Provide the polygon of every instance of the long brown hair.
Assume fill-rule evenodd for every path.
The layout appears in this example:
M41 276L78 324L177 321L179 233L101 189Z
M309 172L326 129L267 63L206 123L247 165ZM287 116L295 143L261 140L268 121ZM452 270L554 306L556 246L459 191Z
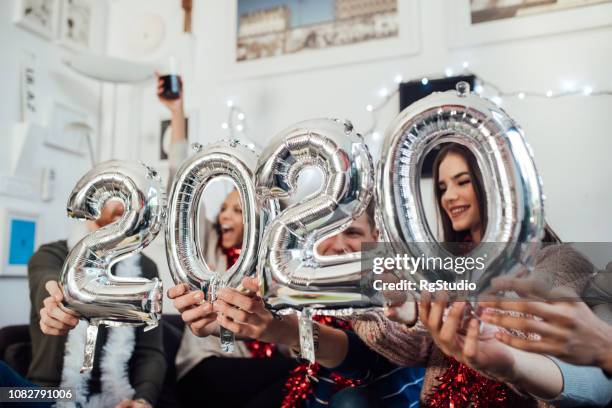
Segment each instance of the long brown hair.
M438 215L441 222L443 237L443 242L464 242L470 235L470 231L455 231L452 227L452 223L446 212L442 206L442 197L443 193L438 185L439 167L443 159L450 154L456 154L462 157L466 161L471 180L477 200L481 219L482 231L483 236L488 221L487 210L487 201L485 195L482 175L476 159L472 152L466 147L457 143L447 143L440 151L436 157L433 167L433 173L434 193L438 211ZM562 241L553 229L546 223L544 229L544 235L541 242L550 243L561 243Z
M444 242L464 242L471 234L470 230L464 231L454 231L451 220L442 205L442 198L443 192L440 188L438 181L440 165L444 158L451 154L456 154L463 158L468 166L468 170L476 197L480 213L482 229L482 237L487 224L487 201L485 195L482 175L475 156L466 146L456 143L447 143L440 151L436 157L433 167L433 172L434 194L442 229L443 236L442 238Z

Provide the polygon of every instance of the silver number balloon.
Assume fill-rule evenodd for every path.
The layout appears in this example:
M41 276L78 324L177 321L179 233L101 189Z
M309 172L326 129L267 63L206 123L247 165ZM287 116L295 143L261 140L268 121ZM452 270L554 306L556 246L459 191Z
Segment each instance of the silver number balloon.
M395 252L414 256L441 257L452 256L436 240L428 226L422 203L420 188L421 170L424 158L433 147L443 143L454 142L466 146L474 154L481 169L487 204L488 223L481 241L496 244L478 246L470 253L471 257L486 257L485 268L461 275L448 270L419 270L411 279L433 281L438 279L451 280L461 277L477 284L476 294L489 287L490 279L497 275L511 273L518 264L532 267L544 227L543 197L540 178L537 172L530 149L526 143L521 129L503 110L491 102L471 93L467 83L460 82L455 91L433 94L411 105L401 112L387 130L382 150L383 154L378 171L377 194L385 227Z
M242 278L255 272L259 235L260 213L253 182L257 155L251 150L235 141L223 141L209 146L197 154L189 158L180 168L175 179L170 196L169 211L169 219L166 230L166 248L171 274L176 284L187 283L193 288L203 290L207 300L214 301L217 289L224 286L238 288ZM228 178L235 184L239 194L242 208L244 228L241 254L236 263L227 272L219 273L211 269L204 258L199 242L199 203L206 186L214 180L220 178ZM221 330L221 346L226 351L231 352L233 345L233 336L230 331Z
M371 198L374 184L373 167L369 152L360 135L354 132L351 123L330 119L316 119L298 123L279 133L260 157L256 177L256 186L258 194L269 220L260 248L258 270L264 297L272 308L277 310L307 307L330 309L371 306L377 294L361 284L364 274L361 264L361 252L334 256L321 256L315 250L317 243L342 230L363 213ZM323 176L323 182L319 191L281 210L279 200L294 195L300 171L309 166L319 167Z
M105 324L110 326L146 324L150 329L157 325L161 314L163 290L160 279L130 278L115 277L110 272L112 265L143 250L157 235L165 221L166 207L165 190L156 171L140 163L108 161L96 166L78 181L69 198L67 208L69 217L84 220L94 220L98 218L106 202L112 199L119 199L124 207L124 213L120 219L87 235L72 248L64 264L60 280L63 287L65 306L90 322L84 369L91 369L96 329L99 324Z

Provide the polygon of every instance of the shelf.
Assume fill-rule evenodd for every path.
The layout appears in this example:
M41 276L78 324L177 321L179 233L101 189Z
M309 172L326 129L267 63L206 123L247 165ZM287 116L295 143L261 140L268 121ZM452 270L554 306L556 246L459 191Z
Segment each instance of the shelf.
M127 83L140 82L152 78L156 67L150 64L139 63L119 58L87 52L81 52L77 54L70 54L63 57L63 63L80 74L96 80L115 83Z

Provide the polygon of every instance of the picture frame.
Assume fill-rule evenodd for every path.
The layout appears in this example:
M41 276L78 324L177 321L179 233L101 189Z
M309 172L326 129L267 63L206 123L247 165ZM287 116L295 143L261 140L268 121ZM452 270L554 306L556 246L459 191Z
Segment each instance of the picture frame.
M599 3L535 14L517 16L472 24L470 0L445 0L447 39L450 48L456 48L476 46L484 44L523 39L533 37L551 35L567 32L589 29L612 25L612 2Z
M59 24L59 30L58 43L67 48L77 51L90 49L92 44L93 7L94 8L93 0L61 0Z
M146 129L141 133L136 145L138 148L138 154L137 159L157 169L161 174L165 174L169 168L169 162L168 157L171 138L171 117L165 113L158 116L157 120L149 121ZM189 108L185 113L186 132L187 142L190 147L192 143L199 142L197 138L199 125L198 121L199 115L197 109ZM189 150L191 153L191 146Z
M272 75L295 71L303 71L320 68L350 64L416 54L420 53L420 12L418 0L397 0L397 18L400 23L398 35L391 38L377 39L345 45L339 45L326 48L310 49L294 53L245 61L237 61L238 23L238 0L227 2L227 14L232 16L234 23L228 25L225 44L226 53L225 57L226 65L229 69L224 72L225 80L239 79Z
M68 106L59 102L54 103L50 123L50 127L45 137L44 143L49 146L77 155L85 155L88 148L88 138L93 136L91 134L93 130L90 125L87 114L73 107Z
M57 23L59 8L59 0L14 0L13 22L18 26L42 38L49 40L55 39Z
M0 231L4 232L0 237L0 277L23 277L27 276L27 266L29 259L35 251L38 245L38 239L40 228L38 214L26 212L18 210L5 208L0 210Z
M165 119L160 122L160 131L158 143L159 149L159 154L158 161L167 161L168 159L169 152L171 140L171 119ZM185 125L187 142L189 142L189 117L185 117Z

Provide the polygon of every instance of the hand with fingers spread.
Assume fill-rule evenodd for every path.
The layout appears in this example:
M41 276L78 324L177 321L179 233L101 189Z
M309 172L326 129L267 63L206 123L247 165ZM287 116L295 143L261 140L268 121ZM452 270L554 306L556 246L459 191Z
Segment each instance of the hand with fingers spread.
M65 335L72 329L78 325L78 317L69 310L61 307L63 297L63 293L61 288L57 281L50 280L46 282L45 287L50 296L43 300L44 307L40 311L40 320L39 324L42 332L48 335L59 336Z
M217 314L217 322L223 327L233 332L238 336L254 339L266 342L273 342L293 345L299 341L298 334L298 323L295 315L284 316L281 320L276 319L266 307L262 299L256 294L258 289L257 279L246 277L242 281L242 286L246 289L246 293L230 288L223 288L218 291L217 298L214 303L214 310Z
M499 341L521 350L546 354L554 356L573 364L598 366L612 374L612 357L610 351L612 347L612 327L595 315L591 309L574 294L558 290L543 292L528 282L510 278L498 278L493 280L492 285L496 290L512 290L524 298L518 302L498 299L484 304L488 307L508 311L520 312L512 314L504 314L485 312L482 317L483 321L505 328L539 335L536 337L518 337L506 332L496 332L496 337Z
M180 284L169 289L167 295L172 300L175 307L180 313L183 320L195 336L201 337L205 337L211 334L218 332L218 326L216 323L217 316L213 309L212 303L204 301L204 293L199 290L189 291L188 284Z
M559 395L563 388L563 377L558 367L554 362L544 355L522 351L511 347L499 341L491 327L485 328L484 332L480 333L480 325L477 319L470 318L465 331L464 315L468 304L461 302L456 302L450 307L446 320L442 319L447 307L447 297L442 293L438 293L438 299L432 302L429 293L423 292L420 306L420 319L429 331L435 343L445 354L495 380L511 384L528 393L538 398L550 399Z
M438 293L437 299L432 301L428 292L423 292L420 307L420 319L429 331L436 345L447 355L468 366L502 382L512 382L516 380L514 355L507 346L497 341L492 333L479 333L479 322L471 317L467 323L467 329L465 328L464 315L469 306L464 302L454 302L449 308L446 320L442 319L448 306L447 298L444 293Z

